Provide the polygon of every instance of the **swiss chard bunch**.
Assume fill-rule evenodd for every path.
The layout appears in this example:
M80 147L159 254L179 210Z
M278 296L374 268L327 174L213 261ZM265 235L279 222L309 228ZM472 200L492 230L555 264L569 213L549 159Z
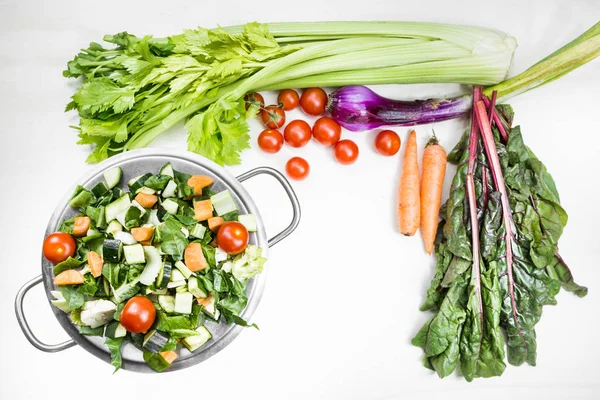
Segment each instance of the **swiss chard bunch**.
M556 305L556 296L562 288L583 298L588 289L575 283L572 274L558 252L558 242L567 221L567 214L561 206L555 183L543 164L524 143L519 126L511 128L513 113L511 106L495 106L495 95L490 102L477 88L474 94L474 106L472 126L448 157L449 161L458 164L448 200L442 209L443 222L438 233L436 253L436 270L422 310L432 310L434 314L413 339L413 344L424 349L424 366L436 371L443 379L459 366L467 382L477 377L501 376L506 366L505 357L511 365L535 364L537 348L535 326L541 317L543 305Z

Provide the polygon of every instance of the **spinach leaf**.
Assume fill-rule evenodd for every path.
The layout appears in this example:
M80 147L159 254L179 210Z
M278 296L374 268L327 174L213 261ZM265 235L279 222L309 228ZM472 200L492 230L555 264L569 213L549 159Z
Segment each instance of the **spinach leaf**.
M66 233L71 234L73 233L74 221L75 217L72 218L67 220L63 220L59 226L58 231Z
M216 263L216 249L213 247L209 245L205 244L202 243L202 248L203 254L210 268L216 268L217 264Z
M242 318L231 311L225 308L219 308L227 323L232 323L245 327L253 327L257 329L259 329L257 325L254 323L250 324Z
M84 277L85 280L84 283L78 286L77 291L81 294L85 296L91 296L89 297L95 296L96 293L98 289L98 283L96 279L90 274L86 274Z
M78 287L75 285L66 285L64 286L59 286L59 290L67 302L69 307L72 309L77 309L83 306L85 299L84 295L78 291Z
M105 340L105 345L109 348L111 359L111 365L116 368L113 373L117 372L121 368L122 364L121 348L124 338L108 338L108 336Z
M172 351L176 350L178 342L178 338L172 336L171 335L165 344L161 349L160 351L162 352L165 351Z
M88 326L81 326L80 328L80 332L82 335L91 336L103 336L104 334L104 326L101 326L96 328L92 328Z
M66 260L59 263L55 265L53 271L55 276L66 270L77 268L81 266L85 261L76 259L69 256Z
M163 191L166 186L171 179L171 177L166 175L162 175L158 174L160 175L154 175L150 177L144 182L144 186L153 189L157 191Z
M105 227L106 223L105 218L105 207L103 206L96 207L92 206L87 206L85 212L88 217L93 221L95 227L101 228Z
M179 222L172 218L168 218L159 228L161 241L161 248L162 252L172 256L174 260L181 260L183 257L183 253L189 242L181 230L183 225Z
M139 227L141 224L141 219L142 213L140 209L134 206L132 206L126 211L125 216L125 228L130 229L134 227Z
M187 183L191 175L179 172L180 171L173 170L174 174L174 179L178 189L178 196L182 198L190 198L194 196L194 189L190 186Z
M237 211L231 211L231 212L224 214L220 217L222 217L224 221L237 221L239 216L239 212Z
M169 316L164 312L160 311L156 314L158 314L158 322L156 326L157 330L169 333L174 330L190 330L194 329L191 322L189 317L183 316L181 315Z
M192 329L196 329L204 323L204 315L202 312L202 306L196 302L195 301L192 307L192 312L190 316L190 322Z

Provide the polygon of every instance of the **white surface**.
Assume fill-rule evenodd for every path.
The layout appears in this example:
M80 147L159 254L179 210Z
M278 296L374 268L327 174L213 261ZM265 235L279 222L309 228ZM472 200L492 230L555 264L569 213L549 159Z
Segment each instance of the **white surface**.
M75 114L61 112L77 84L60 77L67 61L90 41L100 41L104 34L127 30L136 34L169 35L197 25L208 27L253 21L338 19L355 20L423 20L477 24L508 31L520 41L512 72L518 73L592 26L600 15L599 1L530 2L508 1L490 2L369 0L352 5L348 0L287 2L175 1L101 1L0 1L0 144L2 276L0 280L0 399L43 398L134 398L153 393L153 398L365 399L381 399L443 396L448 399L597 398L600 385L598 333L600 298L598 259L600 215L597 154L600 143L599 59L556 82L511 101L527 141L554 176L570 219L561 241L561 252L572 265L578 281L591 289L585 300L561 292L557 307L546 307L538 329L538 367L508 367L502 377L468 383L456 374L442 381L420 365L421 351L408 342L428 316L417 311L433 271L433 259L425 254L419 237L405 238L396 233L394 208L400 157L385 159L372 150L373 133L342 134L357 141L361 152L358 162L351 166L336 165L329 151L313 143L298 151L286 148L274 157L257 151L255 140L261 128L253 122L253 149L243 153L243 164L229 169L236 174L263 164L283 170L285 161L294 154L308 158L313 170L306 181L294 184L304 210L299 230L272 250L268 286L254 320L262 330L246 330L229 347L205 363L174 374L142 375L121 371L112 377L110 367L77 347L57 354L45 354L32 347L23 337L14 317L13 298L20 285L38 274L43 231L57 202L75 179L86 170L87 148L75 145L76 133L67 127L76 122ZM282 190L268 178L257 178L247 185L262 213L270 235L287 225L290 210ZM66 339L39 287L30 292L25 309L35 333L51 344ZM385 88L381 93L399 97L423 97L456 91L456 85ZM464 120L436 124L435 129L444 146L449 150L465 128ZM180 125L152 145L185 149L185 132ZM420 148L425 144L431 126L417 128ZM404 141L408 129L397 129Z

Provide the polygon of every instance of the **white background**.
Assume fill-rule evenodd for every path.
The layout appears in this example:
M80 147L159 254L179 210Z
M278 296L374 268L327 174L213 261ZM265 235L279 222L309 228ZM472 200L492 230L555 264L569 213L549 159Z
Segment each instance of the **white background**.
M520 72L581 33L599 20L600 1L494 2L369 0L360 2L340 1L263 2L148 0L137 3L125 1L0 1L0 188L2 274L0 280L0 399L41 398L141 398L151 391L151 398L382 399L444 396L449 399L564 398L598 398L600 380L598 335L600 302L599 237L596 230L600 223L598 150L600 146L600 63L599 59L547 86L512 100L526 141L552 172L570 219L561 241L561 253L570 263L578 281L590 287L585 300L561 292L557 307L546 307L538 329L538 367L508 367L502 377L467 383L456 374L442 380L421 366L421 350L410 345L410 340L428 316L417 311L433 271L434 259L425 254L420 237L402 238L395 228L395 201L401 157L383 158L372 150L374 133L342 133L360 144L360 158L352 167L336 164L330 151L312 142L300 151L285 148L275 157L258 151L255 141L261 127L252 122L252 149L243 153L243 164L229 168L234 175L263 164L283 170L286 159L299 154L311 162L311 175L305 182L293 183L304 210L301 224L293 235L272 249L267 289L254 318L262 330L245 330L229 347L205 363L173 374L145 375L122 371L113 376L111 367L76 346L59 354L45 354L32 347L22 335L13 313L13 296L23 283L40 273L40 251L47 220L73 181L90 168L84 161L89 149L75 145L76 133L68 127L77 121L75 114L62 111L77 84L60 76L68 60L91 41L100 41L104 34L127 30L134 34L163 36L180 32L183 28L224 26L252 21L371 20L412 20L475 24L506 30L519 40L511 75ZM268 178L257 178L246 185L262 212L267 231L272 235L286 226L291 211L282 190ZM47 343L56 343L67 338L52 314L41 287L34 288L26 300L26 313L35 332ZM451 94L459 88L454 85L385 87L379 90L390 97L411 98ZM465 129L465 120L436 124L435 131L448 151ZM180 124L151 145L185 150L185 131ZM431 130L431 125L417 128L419 147L423 147ZM446 189L455 170L448 170ZM397 129L403 140L408 129Z

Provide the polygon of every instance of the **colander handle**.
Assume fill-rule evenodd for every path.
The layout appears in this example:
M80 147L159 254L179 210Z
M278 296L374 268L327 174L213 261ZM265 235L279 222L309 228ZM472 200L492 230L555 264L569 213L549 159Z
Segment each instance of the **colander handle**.
M269 167L258 167L247 172L237 177L238 181L242 182L248 179L261 174L266 174L275 178L283 187L291 203L293 212L293 217L291 223L282 231L268 240L269 247L272 247L293 232L299 224L301 215L301 208L297 197L292 187L287 179L278 171Z
M23 301L24 297L29 290L41 282L42 282L42 275L40 275L24 284L17 294L15 300L15 311L18 323L19 323L20 327L28 341L35 347L40 350L46 352L56 352L64 350L73 346L76 344L74 340L69 340L59 344L53 345L49 345L42 342L34 335L29 326L25 317L23 307Z

